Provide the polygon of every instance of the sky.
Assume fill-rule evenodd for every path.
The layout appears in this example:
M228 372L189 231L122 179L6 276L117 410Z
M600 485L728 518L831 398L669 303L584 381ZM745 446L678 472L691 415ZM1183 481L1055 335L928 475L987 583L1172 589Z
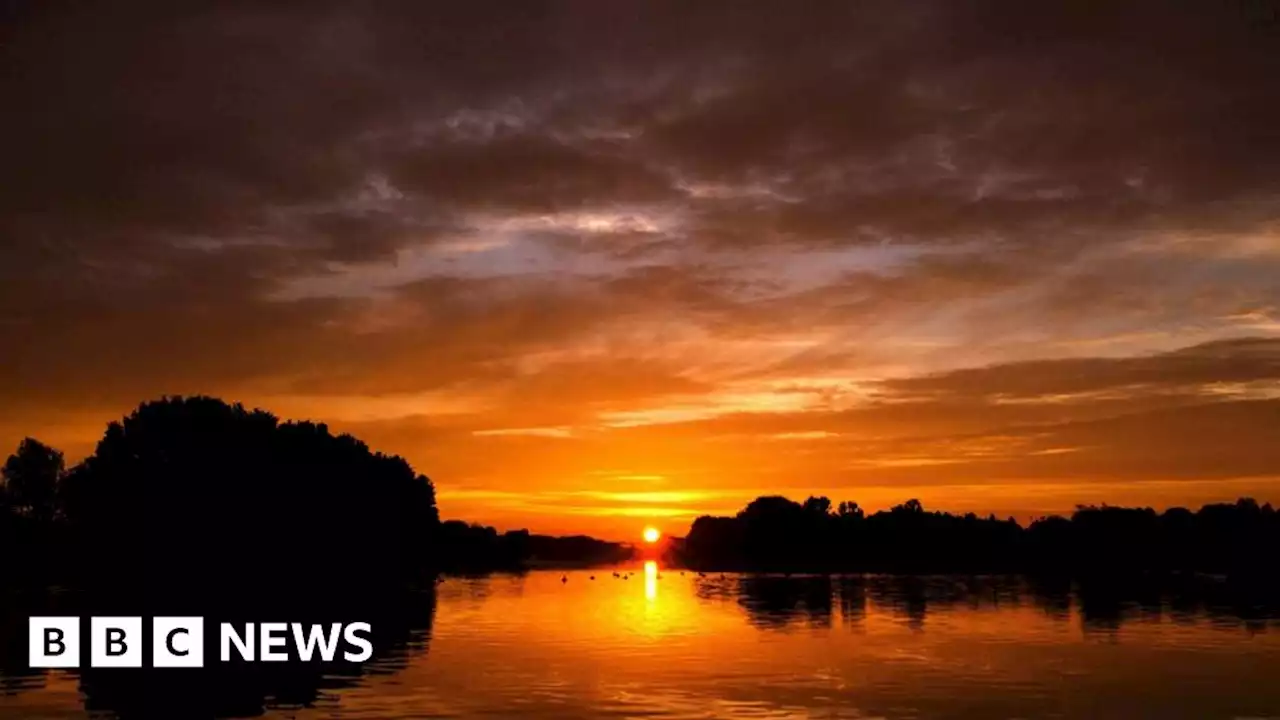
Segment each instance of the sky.
M0 54L0 450L33 435L78 460L90 452L108 422L161 395L209 394L357 435L375 449L402 455L435 482L443 515L499 526L633 540L648 523L679 535L699 513L731 513L759 494L824 495L875 510L918 497L926 508L1028 518L1088 503L1191 506L1248 496L1280 503L1280 27L1266 2L482 2L80 3L4 2Z

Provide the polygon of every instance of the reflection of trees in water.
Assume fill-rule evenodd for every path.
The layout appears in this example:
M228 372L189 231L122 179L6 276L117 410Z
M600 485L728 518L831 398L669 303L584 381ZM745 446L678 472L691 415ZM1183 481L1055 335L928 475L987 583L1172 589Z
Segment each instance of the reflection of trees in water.
M1118 631L1124 623L1135 621L1157 621L1174 611L1172 597L1179 596L1182 609L1185 613L1185 604L1190 598L1185 594L1189 589L1194 597L1213 591L1210 585L1188 585L1176 580L1161 583L1137 578L1108 577L1082 579L1075 584L1075 594L1084 631L1094 633L1112 633ZM1202 617L1207 614L1202 601L1192 600L1192 607L1198 608L1197 614Z
M767 629L781 629L801 624L811 627L830 627L832 623L833 589L831 578L823 576L789 577L767 576L744 576L739 579L737 586L737 601L746 612L748 620L754 626Z
M1123 578L1111 577L1081 580L1074 589L1084 629L1089 632L1109 633L1118 631L1126 622L1169 619L1176 623L1191 624L1205 620L1219 627L1240 627L1251 633L1280 625L1280 587L1271 584L1259 585L1226 581L1208 576L1184 575L1157 579L1142 577Z
M928 609L930 584L925 578L911 577L895 577L890 584L873 584L873 594L878 604L889 605L906 616L908 626L915 630L923 629ZM935 587L935 601L948 601L952 598L944 593L951 588L944 589Z
M1017 578L1002 576L868 576L866 580L868 596L877 607L884 608L905 618L908 626L915 630L924 629L929 610L964 608L972 610L992 610L1018 606L1023 602L1020 583Z
M405 668L411 660L427 653L435 610L436 594L432 591L384 595L376 602L322 608L296 609L273 617L302 622L365 621L371 623L374 655L367 663L329 662L246 663L240 662L221 663L217 657L216 623L206 625L206 666L198 671L144 669L139 671L85 669L80 676L88 710L109 709L124 718L229 717L258 716L264 709L283 706L309 706L331 700L332 691L355 686L369 677L391 674ZM242 616L244 623L269 619L260 614Z
M846 625L859 625L865 621L868 599L866 585L859 576L858 578L840 577L837 582L836 589L839 601L842 622Z
M1069 579L1059 576L1051 577L1032 577L1026 579L1027 589L1033 604L1051 618L1060 621L1066 621L1070 619L1073 601L1072 596L1072 583Z
M989 611L1030 606L1038 609L1059 622L1071 622L1075 608L1085 632L1115 632L1126 622L1153 622L1168 618L1181 623L1208 622L1220 626L1240 626L1253 633L1280 624L1280 588L1235 585L1205 576L1088 580L1076 582L1061 577L844 575L834 576L733 575L698 578L693 585L696 597L707 602L734 602L745 611L747 621L757 629L782 630L798 627L831 627L836 606L843 625L856 626L864 622L870 606L902 617L911 629L925 629L929 612L964 610Z
M149 616L144 618L144 668L89 668L87 654L82 657L82 668L76 672L88 712L107 712L119 718L214 718L255 717L272 708L333 703L333 691L358 685L373 677L394 674L428 651L437 600L433 589L382 595L361 604L294 606L290 612L229 614L205 613L205 664L203 668L161 669L145 667L150 664ZM374 655L366 663L298 661L292 652L292 638L288 644L293 660L277 663L220 662L218 626L221 622L246 623L273 621L316 623L369 621ZM44 604L8 605L0 625L5 653L0 674L0 686L18 691L42 686L42 673L26 668L26 616L56 612L86 617L106 612L93 610L93 602L82 598L53 605L45 598Z
M44 590L22 590L3 595L0 599L0 694L11 695L28 690L43 688L47 682L45 670L29 668L27 636L29 616L70 614L62 612L66 601L61 597Z

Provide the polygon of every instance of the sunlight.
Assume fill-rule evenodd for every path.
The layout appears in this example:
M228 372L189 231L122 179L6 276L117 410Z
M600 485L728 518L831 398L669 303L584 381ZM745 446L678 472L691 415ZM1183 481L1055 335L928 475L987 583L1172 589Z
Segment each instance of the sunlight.
M656 561L646 561L644 565L645 589L646 600L652 601L656 600L657 592L657 577L658 569Z
M645 542L650 544L655 543L659 540L661 534L659 530L651 526L648 526L643 531L643 538Z

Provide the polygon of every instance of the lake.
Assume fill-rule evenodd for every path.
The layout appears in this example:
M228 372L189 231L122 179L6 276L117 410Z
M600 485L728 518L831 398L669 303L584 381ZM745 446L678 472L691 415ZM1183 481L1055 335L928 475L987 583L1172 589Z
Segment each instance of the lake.
M1209 580L1175 588L1092 589L1001 577L783 577L682 573L649 565L623 580L609 570L537 571L521 576L447 579L437 587L434 607L397 652L357 678L336 678L315 690L314 706L300 708L267 701L266 718L526 717L561 720L568 718L1181 718L1191 719L1280 717L1280 620L1274 603L1258 603ZM6 674L0 686L0 718L86 718L80 680L70 673L23 673L25 646L12 621L4 641Z

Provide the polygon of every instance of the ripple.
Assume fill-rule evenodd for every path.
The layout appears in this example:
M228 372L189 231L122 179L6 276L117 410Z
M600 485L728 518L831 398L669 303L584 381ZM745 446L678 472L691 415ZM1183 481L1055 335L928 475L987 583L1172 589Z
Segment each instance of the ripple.
M589 583L584 570L559 583L560 572L446 581L437 587L435 621L412 637L401 652L368 667L357 677L331 677L320 684L333 687L305 706L268 705L267 718L468 718L472 717L583 718L785 718L1046 717L1079 718L1280 716L1280 629L1275 604L1222 596L1220 588L1205 588L1203 596L1090 597L1076 588L1046 592L1018 578L777 577L728 575L703 578L667 573L657 587L601 576ZM0 673L0 717L84 718L76 675L32 673L19 666L26 657L10 660Z

